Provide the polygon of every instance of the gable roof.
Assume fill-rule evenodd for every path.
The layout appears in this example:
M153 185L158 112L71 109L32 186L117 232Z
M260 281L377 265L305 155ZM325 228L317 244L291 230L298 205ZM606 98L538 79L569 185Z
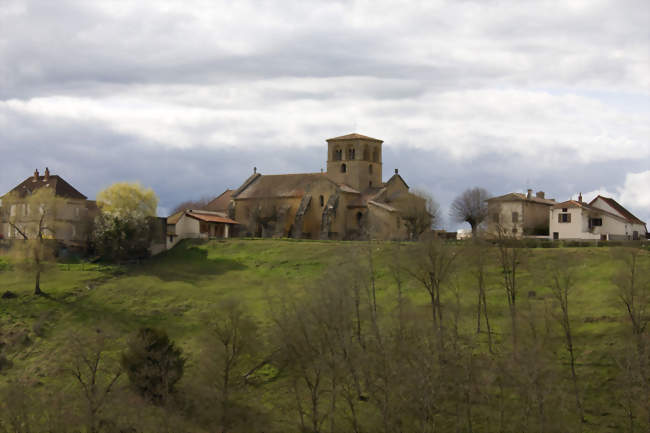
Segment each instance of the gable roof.
M323 173L286 174L280 175L261 175L257 172L254 179L249 178L231 197L238 199L267 198L281 198L300 197L304 195L309 185L314 181L321 180L332 181Z
M383 143L383 141L378 139L366 136L356 133L353 133L341 136L332 138L326 140L327 142L332 141L352 140L357 139L365 140L374 141L381 143Z
M37 179L32 175L6 194L17 193L19 197L23 198L34 193L37 190L41 188L47 188L53 190L56 196L65 198L86 200L88 198L78 191L62 178L57 175L49 175L46 180L46 176L38 176Z
M615 214L597 207L592 206L585 202L581 202L574 200L569 200L561 203L557 203L552 206L552 209L573 208L579 208L594 212L599 214L603 214L620 220L627 221L625 218L620 215Z
M604 197L599 195L589 203L590 206L600 198L606 203L617 211L620 215L631 223L645 225L646 223L642 221L634 215L612 198Z
M548 205L555 205L556 203L554 200L542 198L535 196L531 196L529 199L526 194L513 192L500 196L490 198L485 201L528 201Z
M230 203L230 201L235 190L230 189L226 189L223 193L218 196L208 203L205 207L206 210L215 211L223 211L227 210Z
M400 180L406 187L407 189L411 188L409 186L404 180L398 173L396 173L384 184L387 185L397 180Z

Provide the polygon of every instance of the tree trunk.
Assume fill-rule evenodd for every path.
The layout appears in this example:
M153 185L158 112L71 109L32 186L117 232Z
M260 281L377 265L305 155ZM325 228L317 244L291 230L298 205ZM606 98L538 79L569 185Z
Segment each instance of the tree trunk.
M41 276L40 264L37 263L37 267L38 265L39 267L36 272L35 282L35 286L34 295L41 295L45 294L41 291L40 286L40 274Z

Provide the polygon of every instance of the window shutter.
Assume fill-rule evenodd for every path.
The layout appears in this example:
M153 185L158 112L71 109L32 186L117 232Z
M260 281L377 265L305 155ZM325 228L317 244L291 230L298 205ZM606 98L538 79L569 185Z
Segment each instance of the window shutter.
M571 215L569 212L567 215L567 222L570 223L571 221Z
M562 215L560 212L558 215L558 223L561 223L562 221Z

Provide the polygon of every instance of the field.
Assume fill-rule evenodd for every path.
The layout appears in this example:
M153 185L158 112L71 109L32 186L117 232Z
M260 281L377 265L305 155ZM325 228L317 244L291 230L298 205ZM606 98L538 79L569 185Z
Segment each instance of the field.
M110 329L114 336L113 352L119 353L129 335L144 326L164 329L188 357L186 379L199 370L202 345L210 322L219 315L220 302L233 298L239 300L259 324L264 339L273 332L275 308L287 299L297 299L325 284L332 275L355 272L350 263L358 263L358 275L368 275L368 258L372 257L372 268L380 314L390 315L397 305L395 277L396 245L389 243L355 243L277 240L231 240L203 242L185 242L168 252L139 264L115 265L80 263L58 263L49 267L41 280L46 297L34 297L32 276L0 255L0 294L9 291L18 296L0 300L0 341L5 343L4 356L12 365L0 370L0 387L21 381L36 389L49 386L73 393L76 385L61 363L69 350L67 343L72 332L97 328ZM553 345L560 372L568 362L562 343L562 330L555 318L559 307L550 289L547 268L553 257L566 253L580 262L573 270L576 283L569 300L578 375L584 400L585 416L584 431L605 432L621 431L629 425L627 413L618 393L620 357L632 335L619 294L613 280L622 267L621 261L613 258L615 247L528 249L520 268L519 303L523 316L535 318L558 343ZM470 261L461 255L458 260L457 274L443 293L442 303L459 311L458 333L465 336L475 334L477 297ZM495 247L490 247L486 279L488 309L496 346L509 347L510 317ZM409 272L403 272L403 292L412 305L416 321L431 321L429 295ZM272 414L279 409L273 404L276 397L272 387L261 392L261 404ZM414 245L408 244L400 246L401 261L407 270ZM476 338L475 352L487 353L484 329ZM282 414L278 431L291 426L297 415ZM648 251L641 251L640 263L647 268L650 258Z

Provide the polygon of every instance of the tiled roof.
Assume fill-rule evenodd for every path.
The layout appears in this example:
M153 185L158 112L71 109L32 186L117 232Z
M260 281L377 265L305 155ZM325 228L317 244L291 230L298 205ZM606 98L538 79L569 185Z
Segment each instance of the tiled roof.
M188 216L204 222L213 222L231 224L239 224L239 223L227 217L213 214L202 213L189 211L187 213Z
M231 199L234 192L232 189L228 189L208 203L205 208L206 210L215 211L223 211L227 210Z
M87 197L78 191L62 178L57 175L50 175L46 180L45 176L38 176L38 180L32 176L26 179L20 184L14 188L8 193L17 193L22 198L32 193L41 188L47 188L52 189L57 197L61 197L75 199L81 199L85 200Z
M355 133L345 135L328 139L326 141L330 141L349 140L358 139L365 140L369 140L378 142L382 143L384 141L356 133Z
M604 197L599 195L588 204L591 205L598 200L600 198L622 215L626 219L631 223L645 225L645 223L635 216L625 208L612 198Z
M528 198L526 194L520 193L509 193L504 195L488 199L487 201L519 201L517 200L529 201L549 205L554 205L557 203L553 200L547 199L534 196Z
M263 198L279 198L300 197L304 195L306 190L311 183L318 180L330 180L324 173L307 173L305 174L262 175L258 174L256 178L249 181L247 180L243 186L233 194L233 198L240 199Z

